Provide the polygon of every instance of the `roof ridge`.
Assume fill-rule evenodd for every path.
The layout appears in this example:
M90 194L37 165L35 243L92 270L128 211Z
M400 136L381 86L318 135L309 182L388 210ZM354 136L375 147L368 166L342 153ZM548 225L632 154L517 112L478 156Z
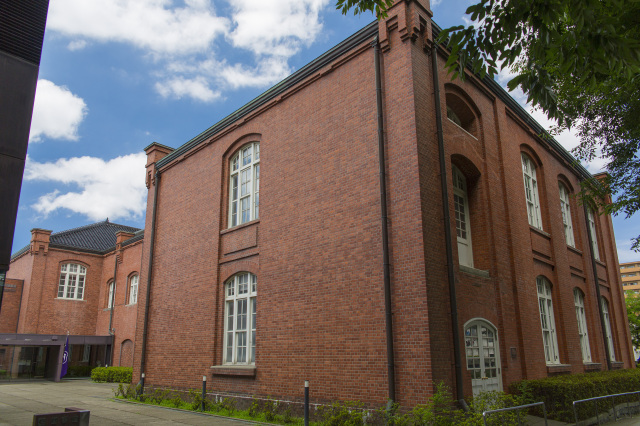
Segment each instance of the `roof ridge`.
M118 227L123 227L137 230L141 229L132 226L119 224L111 222L107 218L106 220L70 229L53 233L52 232L51 236L63 236L69 233L87 229L98 226L103 225L110 225ZM133 231L136 232L138 231Z

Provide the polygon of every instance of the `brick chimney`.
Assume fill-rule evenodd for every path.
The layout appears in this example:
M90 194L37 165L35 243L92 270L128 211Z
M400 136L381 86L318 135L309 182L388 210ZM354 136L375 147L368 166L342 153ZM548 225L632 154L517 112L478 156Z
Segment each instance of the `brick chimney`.
M160 144L156 142L154 142L148 146L144 149L147 155L146 174L145 182L148 189L155 184L155 163L164 157L174 151L174 149Z
M35 228L31 230L32 235L30 243L30 251L32 255L38 255L42 251L42 255L47 255L49 247L50 240L51 230L39 229L40 228Z

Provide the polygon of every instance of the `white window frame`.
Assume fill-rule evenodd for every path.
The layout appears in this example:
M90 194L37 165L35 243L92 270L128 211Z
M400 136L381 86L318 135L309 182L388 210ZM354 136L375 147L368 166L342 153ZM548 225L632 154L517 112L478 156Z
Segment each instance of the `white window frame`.
M575 242L574 233L572 225L571 211L570 204L570 197L568 189L562 182L559 182L560 203L564 228L565 238L567 245L575 248Z
M108 293L107 308L109 309L113 307L115 303L114 296L115 298L115 280L113 280L108 283Z
M599 250L597 234L597 230L595 220L595 216L592 208L588 206L587 211L587 218L589 229L591 236L591 243L595 259L599 261L601 260Z
M454 200L454 217L456 224L456 231L458 247L459 263L464 266L473 267L473 255L471 235L469 204L466 177L456 166L452 165L453 190Z
M601 307L604 321L605 325L605 332L610 355L611 361L616 361L615 354L614 345L611 326L610 322L609 305L607 300L601 295Z
M574 303L580 343L581 347L583 363L591 362L592 358L591 357L588 333L584 303L584 293L579 289L574 287Z
M136 304L137 302L138 292L139 278L139 274L134 274L136 275L132 275L129 279L129 304Z
M525 153L521 153L524 186L525 192L525 196L527 207L528 220L530 225L538 229L543 230L541 216L540 205L535 165L529 156Z
M58 288L57 298L62 299L79 300L83 300L84 292L84 288L86 280L86 267L82 265L74 263L66 263L61 265L60 278Z
M260 170L260 146L259 142L251 142L241 147L235 155L231 158L230 163L229 194L229 218L228 223L230 228L259 218L259 192Z
M542 276L538 276L536 280L538 299L538 304L540 316L543 342L543 348L547 365L551 365L560 364L559 354L553 308L551 286L548 280Z
M246 271L235 275L225 282L224 288L225 296L225 314L223 340L223 365L255 365L256 317L257 276Z

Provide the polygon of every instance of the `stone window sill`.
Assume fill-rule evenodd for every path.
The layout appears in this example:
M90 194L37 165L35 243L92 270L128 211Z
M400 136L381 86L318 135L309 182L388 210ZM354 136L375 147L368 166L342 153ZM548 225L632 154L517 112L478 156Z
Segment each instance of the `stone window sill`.
M612 370L623 369L624 367L624 363L619 361L613 361L611 362L612 368Z
M220 235L222 235L248 227L260 223L260 219L254 219L254 220L238 225L228 228L224 229L220 231Z
M470 267L463 265L459 265L460 271L468 274L485 278L490 278L490 276L489 271L476 269L477 268Z
M574 247L567 245L568 250L569 250L581 256L582 256L582 251Z
M222 365L210 366L213 375L228 376L251 377L255 377L256 373L256 366L244 366Z
M547 365L547 370L548 374L566 373L570 373L571 371L571 365L567 364L554 364L552 365Z
M530 229L531 231L540 235L545 238L550 240L551 239L551 235L548 233L542 230L530 225Z
M584 368L586 372L596 371L600 371L601 369L601 363L586 362L585 364L584 362Z

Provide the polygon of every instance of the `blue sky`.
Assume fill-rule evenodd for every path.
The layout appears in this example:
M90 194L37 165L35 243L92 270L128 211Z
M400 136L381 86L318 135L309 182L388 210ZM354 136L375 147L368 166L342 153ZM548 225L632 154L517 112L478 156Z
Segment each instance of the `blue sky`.
M364 26L373 20L372 14L354 17L342 15L331 0L134 0L50 0L30 141L13 245L14 252L29 243L31 229L37 227L57 232L106 219L131 226L143 227L146 198L143 148L154 141L176 148ZM631 218L613 217L620 261L640 259L640 254L629 252L629 238L640 233L640 215ZM465 23L464 12L470 0L432 1L434 20L442 27ZM577 140L566 132L557 139L570 150ZM543 125L550 125L541 113L533 112L534 117ZM509 74L502 73L496 80L505 85ZM597 172L602 162L588 166L590 171ZM513 93L516 100L523 101L522 93Z

